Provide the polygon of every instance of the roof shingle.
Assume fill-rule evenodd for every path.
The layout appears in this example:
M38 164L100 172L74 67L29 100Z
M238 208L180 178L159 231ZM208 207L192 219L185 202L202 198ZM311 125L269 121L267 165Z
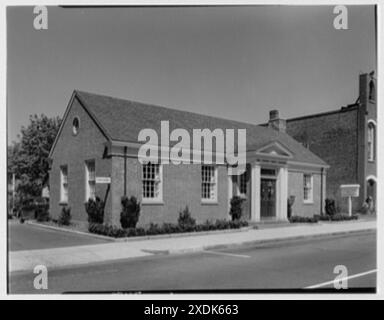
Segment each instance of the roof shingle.
M145 128L151 128L160 133L160 121L169 121L170 131L180 127L190 132L194 129L208 129L213 130L217 128L224 129L247 129L247 150L256 150L272 142L278 142L288 149L294 155L292 160L296 161L327 166L325 162L287 134L272 129L257 125L230 120L184 111L122 99L91 93L76 90L75 93L82 103L101 125L105 129L108 136L113 140L128 142L137 142L137 138L140 131Z

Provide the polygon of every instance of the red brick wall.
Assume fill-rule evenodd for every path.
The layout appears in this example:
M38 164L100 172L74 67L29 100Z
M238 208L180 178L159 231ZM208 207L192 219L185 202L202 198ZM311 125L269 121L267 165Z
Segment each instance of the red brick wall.
M298 141L308 144L311 151L318 155L331 166L327 173L327 197L335 198L339 207L345 212L347 209L347 200L340 197L340 192L339 188L340 184L344 184L355 183L360 185L360 197L353 199L353 210L359 210L366 197L367 191L367 183L366 178L371 175L376 177L377 159L372 162L368 160L367 136L368 122L371 119L376 121L377 115L376 94L369 100L369 84L371 77L367 74L361 74L359 78L359 104L351 107L326 114L305 117L287 120L287 133L294 137ZM377 92L377 83L374 78L375 87Z
M327 175L327 188L326 197L335 199L339 207L344 210L346 209L346 200L341 198L339 188L340 184L345 184L358 183L358 145L357 140L358 110L355 106L341 111L334 112L317 116L309 116L309 117L287 120L287 133L300 142L308 145L309 149L330 165ZM354 202L354 207L357 208L362 204L356 198Z
M96 173L97 176L109 176L111 169L111 159L102 159L106 139L80 104L76 98L68 115L67 119L63 125L63 129L52 156L53 161L50 173L50 214L53 218L57 218L61 212L60 195L60 165L68 165L68 204L71 208L72 220L87 221L87 216L84 205L85 201L85 160L95 159ZM74 117L80 118L80 128L76 137L72 132L72 124ZM100 198L104 199L106 189L106 185L96 185L96 193ZM105 211L106 221L110 217L111 209L110 196L107 202Z
M292 215L304 216L308 217L312 217L320 214L321 192L321 174L313 174L313 203L304 203L304 197L303 172L293 171L289 170L288 175L288 196L295 196L295 201L292 207Z
M160 224L164 222L176 223L179 215L179 211L184 209L187 204L192 216L199 222L203 222L208 219L226 219L228 216L228 200L227 169L223 166L218 167L218 199L217 204L201 204L201 166L197 164L183 165L163 164L163 204L142 204L139 222L140 226L148 225L151 222ZM121 206L120 201L124 191L123 187L124 179L124 161L122 157L113 157L112 162L113 171L112 176L112 202L113 220L114 224L119 225ZM141 201L142 196L141 165L137 159L127 158L127 196L135 196Z

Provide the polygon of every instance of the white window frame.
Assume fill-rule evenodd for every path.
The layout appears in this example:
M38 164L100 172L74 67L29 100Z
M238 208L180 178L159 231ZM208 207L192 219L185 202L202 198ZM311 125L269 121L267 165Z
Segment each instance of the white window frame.
M143 163L141 172L142 192L142 203L145 204L163 204L163 165L159 163L160 164L152 163L147 163L149 164L144 164ZM155 182L154 193L156 193L156 186L157 188L157 196L151 197L149 197L145 196L144 189L144 167L148 165L154 165L158 166L158 177L152 180ZM149 181L153 179L147 179Z
M213 165L204 165L204 163L201 167L201 202L205 204L217 204L218 194L218 170L217 166ZM209 167L213 168L213 180L211 176L211 181L209 182L204 182L203 179L203 168L205 167ZM208 183L212 186L213 186L213 190L209 191L213 192L213 197L209 198L203 198L203 184L205 184Z
M313 203L313 174L309 173L304 173L303 176L303 202L306 203L310 204ZM309 188L308 197L309 198L305 199L305 188L306 190L305 181L305 177L308 176L309 176Z
M67 204L68 202L69 197L68 195L69 191L68 186L68 165L64 165L60 166L60 203ZM66 175L64 175L64 168L66 172Z
M376 143L376 124L373 120L369 120L368 123L367 137L368 157L368 161L372 161L371 162L375 161L375 157L376 149L375 151Z
M87 202L90 198L94 200L95 200L96 196L96 162L94 159L90 159L90 160L85 161L85 202ZM92 178L90 175L89 164L92 163L93 163L94 169L94 175ZM90 182L93 182L94 186L94 193L95 194L91 195L91 191Z

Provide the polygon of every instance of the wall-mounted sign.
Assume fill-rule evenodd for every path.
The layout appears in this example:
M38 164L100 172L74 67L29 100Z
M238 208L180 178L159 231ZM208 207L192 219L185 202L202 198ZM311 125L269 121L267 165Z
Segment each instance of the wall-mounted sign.
M111 182L111 178L109 177L96 177L95 180L96 183L99 184L110 184Z

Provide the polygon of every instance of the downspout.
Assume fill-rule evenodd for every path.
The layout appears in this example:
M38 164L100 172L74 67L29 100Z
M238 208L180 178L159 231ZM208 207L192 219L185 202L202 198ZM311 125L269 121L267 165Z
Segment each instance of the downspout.
M320 214L322 217L323 213L323 175L324 169L322 166L321 171L321 180L320 197Z
M124 196L126 196L127 182L127 148L125 145L124 150Z

